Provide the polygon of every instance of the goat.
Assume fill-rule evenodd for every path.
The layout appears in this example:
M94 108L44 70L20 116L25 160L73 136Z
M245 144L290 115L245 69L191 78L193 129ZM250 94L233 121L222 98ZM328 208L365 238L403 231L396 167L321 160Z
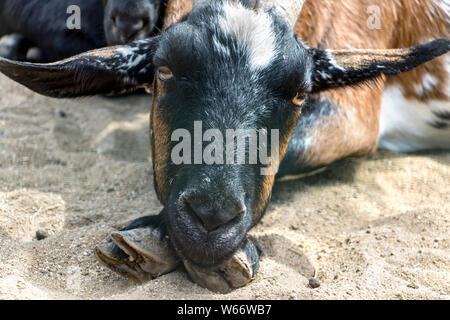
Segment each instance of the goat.
M111 45L117 45L148 37L157 31L157 25L161 22L159 18L163 11L162 0L0 0L0 36L7 35L0 46L0 55L17 60L26 60L28 55L28 60L51 61L62 59L90 50ZM67 23L69 17L68 10L71 6L77 6L80 10L80 29L69 30ZM27 50L37 46L41 52L33 58Z
M153 93L150 126L150 135L156 193L164 208L159 215L141 218L123 230L111 234L113 240L96 248L97 256L113 270L137 280L155 277L174 270L181 262L194 281L212 290L223 292L247 284L257 273L260 251L255 240L247 236L248 231L262 219L269 201L276 177L313 170L345 157L371 155L377 148L379 138L381 146L397 150L404 146L411 150L433 147L449 148L449 92L448 53L450 49L448 29L449 19L445 5L433 0L418 2L382 0L378 2L387 29L365 29L366 9L373 2L369 0L259 1L216 0L212 1L194 1L175 10L175 23L158 36L121 46L94 50L53 64L32 64L0 59L0 71L12 79L41 94L57 98L128 92L142 87ZM277 135L280 143L269 146L269 161L250 163L221 162L225 150L235 152L235 144L226 145L218 138L227 134L228 129L256 130L265 134L270 142ZM424 116L401 126L389 123L405 116L420 107ZM204 131L207 138L199 142L195 140L191 151L192 137ZM426 28L414 28L417 17ZM240 153L249 156L251 142ZM412 142L416 134L423 138L415 146ZM208 154L214 161L207 163L201 158ZM410 111L402 107L408 100L412 104ZM399 105L392 102L392 96L403 101ZM263 175L261 169L276 168ZM185 160L178 164L174 156Z

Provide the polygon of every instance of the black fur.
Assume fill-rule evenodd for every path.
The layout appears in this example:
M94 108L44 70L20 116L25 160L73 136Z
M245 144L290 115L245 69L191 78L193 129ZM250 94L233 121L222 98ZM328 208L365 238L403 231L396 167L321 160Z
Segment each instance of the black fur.
M25 62L15 62L0 57L0 71L14 80L20 82L32 90L45 95L60 98L84 96L100 94L105 95L113 95L133 92L144 84L153 80L154 68L151 58L160 38L156 37L150 39L137 41L121 47L125 50L132 50L133 54L124 57L120 52L108 49L100 49L94 53L107 52L98 57L89 52L70 59L65 60L57 64L33 64ZM127 65L131 61L137 61L139 56L147 56L151 59L145 58L138 63Z
M162 0L110 0L103 6L102 0L0 0L0 37L12 33L20 33L29 43L29 47L35 46L41 49L43 55L41 61L44 62L60 60L86 51L103 47L108 45L121 44L134 40L133 34L122 42L120 35L121 29L111 23L111 15L120 13L128 19L126 22L132 21L136 16L145 17L144 36L150 36L155 30L162 8L161 4ZM69 16L66 11L70 5L78 5L81 10L81 30L68 30L67 25L67 20ZM124 6L134 10L132 12L124 11ZM127 28L130 26L124 23L121 28ZM25 58L20 56L15 58Z
M435 128L438 129L446 129L450 128L450 123L442 121L438 121L440 120L432 122L431 121L430 125Z
M374 55L368 64L354 68L350 67L345 69L337 68L335 64L330 61L330 57L334 58L332 52L323 50L313 49L309 49L315 64L313 76L313 84L312 93L340 87L358 85L370 80L372 81L382 75L394 76L413 69L429 61L450 51L450 39L440 39L431 42L407 49L398 51L398 61L386 61ZM370 58L370 53L366 55Z
M162 0L103 0L105 9L103 23L107 43L111 45L127 43L134 40L138 40L155 33L161 25L165 7Z
M439 118L442 120L446 121L450 121L450 111L434 111L433 113Z
M450 112L448 111L438 111L434 110L433 113L437 119L436 120L431 122L430 125L435 128L438 129L442 129L447 130L445 129L450 129Z
M0 13L0 21L8 33L20 33L27 39L42 50L44 54L43 61L53 61L65 58L86 51L102 47L107 45L102 24L103 16L103 3L99 0L90 1L84 0L1 0L3 7ZM66 23L68 16L66 12L68 5L79 5L82 15L81 30L69 30Z

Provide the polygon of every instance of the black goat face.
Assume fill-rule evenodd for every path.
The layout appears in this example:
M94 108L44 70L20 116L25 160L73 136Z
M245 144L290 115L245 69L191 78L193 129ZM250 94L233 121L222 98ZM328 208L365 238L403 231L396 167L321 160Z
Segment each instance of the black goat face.
M284 22L267 12L257 12L238 4L227 3L223 6L209 6L195 10L185 21L172 27L161 37L154 59L156 75L152 116L152 137L156 185L160 198L167 207L167 225L174 247L183 258L203 267L213 266L224 261L233 254L240 245L251 226L259 220L268 202L279 159L283 155L301 111L302 96L311 88L312 63L307 50L295 37L293 33ZM265 161L260 157L262 149L271 162ZM275 170L271 173L264 173L269 165Z
M162 0L104 0L105 11L104 20L104 25L106 40L109 45L125 44L135 40L139 40L148 37L154 32L157 25L162 8L161 7Z

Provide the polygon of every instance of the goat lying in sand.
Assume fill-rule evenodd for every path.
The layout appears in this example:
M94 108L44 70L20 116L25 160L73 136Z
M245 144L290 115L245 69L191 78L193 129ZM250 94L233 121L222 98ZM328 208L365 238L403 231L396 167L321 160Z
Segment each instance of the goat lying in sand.
M112 241L95 249L99 258L112 269L139 281L160 276L183 264L195 282L212 290L224 292L247 284L257 273L260 252L255 240L247 236L248 231L261 220L269 202L276 175L296 174L320 167L347 156L362 156L372 154L380 141L381 146L406 151L435 147L449 148L449 97L448 56L439 58L449 52L448 27L448 11L433 0L418 2L383 0L382 13L390 30L363 30L369 0L307 1L301 13L303 1L193 1L193 8L185 6L186 14L159 36L121 46L91 51L63 61L45 65L15 62L0 58L0 71L38 93L59 98L125 92L144 87L153 94L150 135L156 193L164 208L160 215L141 218L125 229L112 234ZM268 147L269 161L252 163L236 164L235 157L250 155L251 143L238 154L225 160L225 151L236 151L236 144L224 145L218 140L230 130L253 130L264 133L269 142L277 134L279 143ZM202 132L206 138L189 149L192 141L182 141L181 137L192 137ZM420 109L423 115L405 123L395 123ZM412 29L415 17L421 17L421 23L428 28ZM420 39L446 38L420 44ZM423 65L413 73L398 75ZM180 153L180 142L188 145ZM410 100L411 109L403 108ZM406 49L390 49L395 47L410 47Z

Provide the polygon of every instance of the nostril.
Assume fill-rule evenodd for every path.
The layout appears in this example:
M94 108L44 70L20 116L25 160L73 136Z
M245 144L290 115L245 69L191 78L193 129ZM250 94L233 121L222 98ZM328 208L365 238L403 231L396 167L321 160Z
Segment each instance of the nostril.
M110 18L112 25L117 26L119 13L117 9L113 9L110 13Z
M143 18L141 19L142 21L142 28L147 28L145 27L149 26L150 22L150 19L148 18Z
M216 202L212 202L207 200L196 197L189 197L183 196L183 199L187 208L203 225L208 231L213 231L217 229L221 226L229 223L237 219L241 219L246 213L246 206L241 202L236 200L224 201L221 205Z
M117 27L117 15L112 15L110 19L111 19L111 22L113 26Z
M193 217L194 217L200 220L200 221L207 230L211 231L212 226L208 222L207 215L203 210L203 208L197 205L190 197L184 196L183 197L184 201L187 208L190 213L192 213Z

